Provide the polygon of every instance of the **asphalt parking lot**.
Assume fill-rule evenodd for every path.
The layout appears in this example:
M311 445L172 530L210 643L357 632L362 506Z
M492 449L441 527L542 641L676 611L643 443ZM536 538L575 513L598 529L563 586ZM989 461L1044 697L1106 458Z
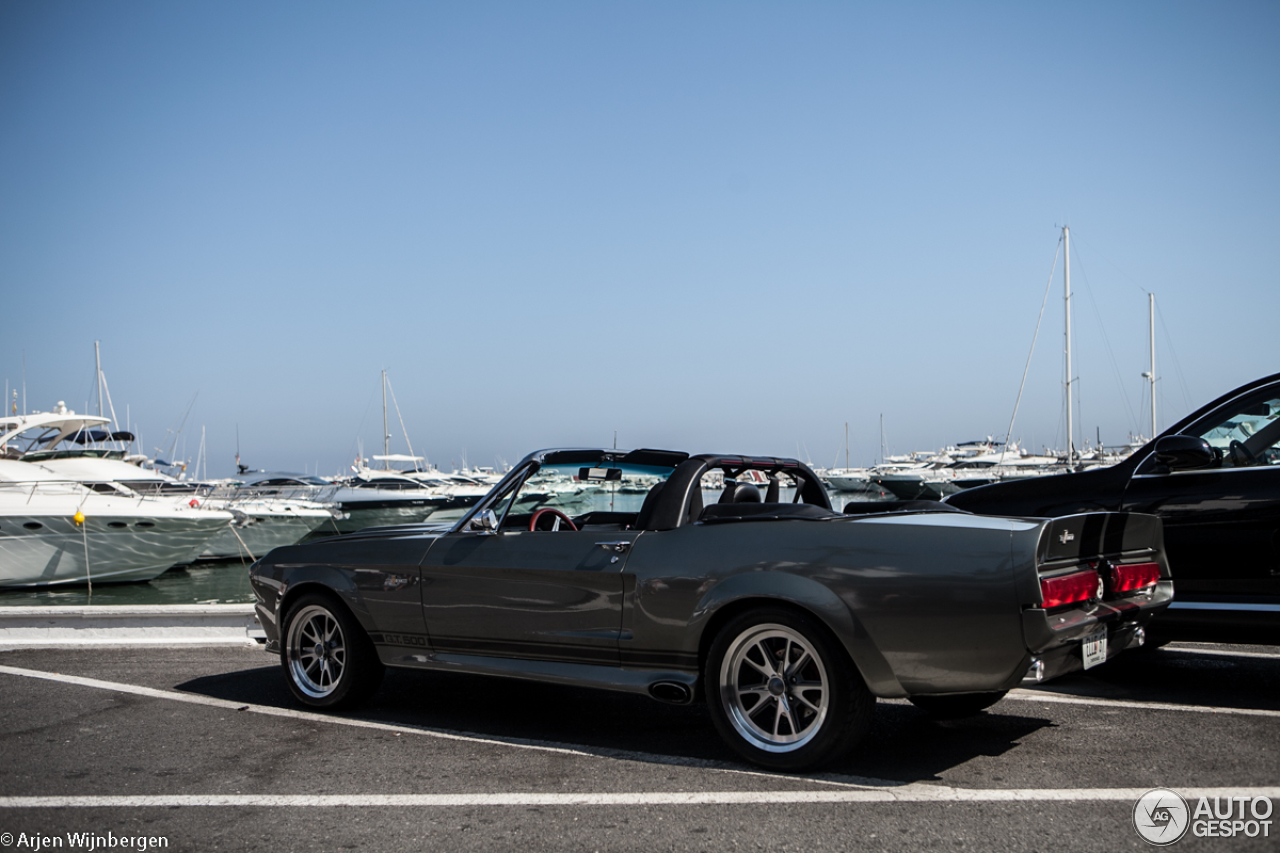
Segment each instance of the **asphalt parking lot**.
M1160 786L1188 798L1239 796L1241 808L1280 803L1280 647L1179 643L1124 657L1096 669L1013 694L984 714L962 721L934 722L905 701L879 702L871 736L850 763L825 773L795 776L763 772L737 761L718 738L703 708L665 706L643 697L451 675L391 671L373 701L357 713L330 717L300 710L291 702L274 657L255 647L0 650L0 843L13 850L151 845L158 838L171 850L745 850L1148 850L1131 821L1138 795ZM1182 837L1173 850L1277 850L1279 810L1266 836Z

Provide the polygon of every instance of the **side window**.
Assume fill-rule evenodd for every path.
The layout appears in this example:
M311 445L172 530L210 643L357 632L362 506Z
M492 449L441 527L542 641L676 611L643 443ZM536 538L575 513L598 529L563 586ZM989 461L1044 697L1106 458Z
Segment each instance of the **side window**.
M1220 456L1222 468L1280 465L1280 391L1272 388L1236 407L1231 415L1225 418L1214 418L1208 427L1199 429L1196 433L1208 442Z

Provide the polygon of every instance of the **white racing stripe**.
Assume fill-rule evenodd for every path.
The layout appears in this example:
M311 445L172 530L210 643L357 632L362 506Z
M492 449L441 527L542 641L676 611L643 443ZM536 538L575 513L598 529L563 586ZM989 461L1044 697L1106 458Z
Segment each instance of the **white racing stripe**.
M1280 717L1280 711L1276 710L1188 705L1099 698L1052 692L1041 689L1016 689L1009 692L1005 699L1048 703L1089 705L1108 707L1118 707L1141 710L1169 711L1239 716Z
M780 791L572 793L516 793L412 795L191 795L0 797L0 808L161 808L184 807L448 807L505 806L621 806L897 803L1083 802L1112 801L1135 803L1149 788L1082 789L961 789L938 785L916 783L891 789ZM1186 798L1210 797L1280 798L1280 787L1255 787L1251 788L1179 788L1177 792Z

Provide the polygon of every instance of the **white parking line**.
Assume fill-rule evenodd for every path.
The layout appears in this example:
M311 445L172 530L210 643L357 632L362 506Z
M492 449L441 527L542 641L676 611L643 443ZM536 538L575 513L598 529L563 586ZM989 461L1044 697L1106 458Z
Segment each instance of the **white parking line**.
M1246 658L1280 660L1280 653L1251 652L1190 647L1178 645L1172 645L1161 648L1159 652L1175 652L1188 654Z
M1009 692L1005 699L1050 703L1088 705L1110 707L1119 707L1142 710L1169 711L1239 716L1280 717L1280 711L1277 710L1188 705L1099 698L1054 692L1043 689L1016 689Z
M539 805L612 804L686 804L820 802L889 802L1051 800L1135 800L1147 789L1032 789L1016 790L960 789L834 774L791 778L838 789L830 791L592 794L573 795L547 794L461 795L456 803L449 795L397 796L303 796L29 797L0 798L0 808L39 807L107 807L207 805L270 806L463 805L506 804L502 797L518 798L509 804ZM629 760L699 768L739 775L777 779L776 773L747 770L719 761L610 749L587 750L543 741L495 738L408 725L392 724L240 702L137 685L0 665L0 673L226 710L478 744L485 744L584 757ZM1222 708L1100 699L1020 689L1009 692L1008 699L1051 703L1097 705L1148 710L1217 713L1232 715L1278 717L1280 711ZM1242 796L1280 796L1280 788L1203 789L1209 791L1237 791ZM733 799L754 796L765 799Z
M0 797L0 808L161 808L184 807L420 807L497 806L617 806L890 803L1079 802L1115 801L1133 803L1150 788L1080 789L962 789L939 785L915 783L894 789L790 791L564 793L527 793L402 795L188 795ZM1178 788L1178 792L1187 798L1280 797L1280 787L1252 787L1248 788Z
M493 739L444 731L327 715L318 713L238 702L199 695L89 678L0 665L0 673L74 685L242 712L246 712L316 722L428 736L442 739L484 743L576 755L591 755L586 752L569 748L516 741Z

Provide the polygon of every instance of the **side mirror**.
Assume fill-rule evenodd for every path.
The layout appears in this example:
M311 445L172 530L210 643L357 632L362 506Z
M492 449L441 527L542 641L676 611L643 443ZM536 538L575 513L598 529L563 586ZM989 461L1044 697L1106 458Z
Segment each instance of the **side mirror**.
M492 534L497 532L498 522L496 514L491 509L486 509L476 514L468 523L468 531Z
M1157 442L1155 449L1155 458L1157 463L1173 471L1202 469L1217 464L1218 458L1213 449L1205 439L1186 435L1173 435L1164 437Z

